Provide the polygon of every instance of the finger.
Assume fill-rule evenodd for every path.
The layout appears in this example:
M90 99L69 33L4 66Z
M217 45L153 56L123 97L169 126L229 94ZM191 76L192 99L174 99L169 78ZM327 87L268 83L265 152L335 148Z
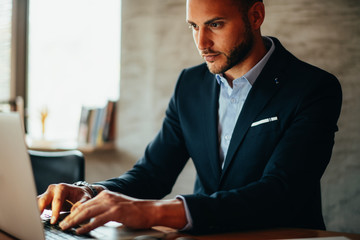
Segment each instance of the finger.
M71 212L75 211L76 208L80 206L83 202L77 201L79 202L77 202L72 206L70 210Z
M62 209L63 204L65 200L66 195L65 195L63 190L61 187L57 187L59 188L56 188L52 201L52 213L51 224L55 224L57 221L59 217L60 212Z
M47 193L41 194L43 195L38 196L37 201L38 199L38 207L41 214L45 209L46 208L51 204L52 198L50 194L46 192Z
M56 187L55 185L49 185L46 191L42 194L37 197L38 201L38 205L40 213L42 213L44 210L45 209L50 207L53 197L54 193L54 191Z
M99 215L94 218L88 223L83 225L77 229L76 228L76 233L80 235L83 234L87 233L96 228L102 226L108 222L112 220L113 216L110 212L106 212L104 213Z
M89 200L91 198L89 198L85 196L83 198L78 201L74 204L72 206L70 210L71 212L76 211L74 210L82 204Z
M69 215L58 225L64 230L65 230L78 225L89 220L90 219L102 213L102 212L106 210L107 209L100 204L94 203L94 201L89 201L83 204L82 204L71 211L70 215Z

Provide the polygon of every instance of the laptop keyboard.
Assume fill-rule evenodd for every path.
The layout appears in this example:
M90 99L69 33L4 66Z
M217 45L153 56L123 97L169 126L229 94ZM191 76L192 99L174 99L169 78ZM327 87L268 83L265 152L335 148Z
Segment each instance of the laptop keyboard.
M43 221L44 228L45 232L45 239L48 240L55 240L64 239L68 240L83 239L95 239L89 235L77 235L74 228L66 231L61 230L61 229L58 224L53 224L55 225L50 224L50 221Z

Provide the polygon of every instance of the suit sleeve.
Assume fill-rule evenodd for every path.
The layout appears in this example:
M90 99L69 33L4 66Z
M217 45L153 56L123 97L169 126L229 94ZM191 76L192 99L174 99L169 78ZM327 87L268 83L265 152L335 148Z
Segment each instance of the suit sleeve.
M177 113L175 100L176 90L175 91L174 96L171 98L161 130L154 139L147 147L143 156L130 171L119 177L96 183L104 186L112 191L119 192L129 196L145 199L160 199L169 194L179 174L182 170L189 158L189 156L184 141Z

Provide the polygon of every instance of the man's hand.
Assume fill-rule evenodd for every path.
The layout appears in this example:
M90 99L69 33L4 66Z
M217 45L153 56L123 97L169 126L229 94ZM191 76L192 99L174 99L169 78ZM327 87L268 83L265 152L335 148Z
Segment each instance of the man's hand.
M62 184L58 184L50 185L46 191L46 192L39 196L38 197L38 203L39 209L41 213L47 208L51 208L52 212L51 224L55 224L58 220L60 211L68 211L73 206L65 200L71 201L69 202L74 203L82 203L90 199L91 195L88 190L84 187L80 187L69 184L60 183Z
M182 201L177 199L171 200L142 200L133 198L120 194L109 191L102 191L97 197L85 202L81 201L76 203L71 210L71 214L66 217L60 224L60 227L65 230L80 224L88 222L77 229L77 234L84 234L110 221L116 221L121 223L128 227L139 229L145 229L150 228L153 226L165 226L180 229L186 225L186 219L184 207Z

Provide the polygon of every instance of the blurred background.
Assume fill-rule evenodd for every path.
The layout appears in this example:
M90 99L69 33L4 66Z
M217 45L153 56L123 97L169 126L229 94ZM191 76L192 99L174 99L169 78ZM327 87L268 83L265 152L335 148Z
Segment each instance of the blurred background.
M84 151L86 159L86 181L93 182L117 176L129 169L142 154L146 146L160 128L166 107L173 91L178 75L182 69L202 62L193 42L191 32L185 20L185 0L62 0L0 0L0 103L22 96L24 100L24 114L28 137L33 140L41 140L45 148L61 142L56 148L71 148L77 146L81 110L84 106L101 108L109 101L116 101L116 121L115 136L111 150L96 149ZM300 59L324 69L338 77L343 88L343 105L331 161L322 179L323 213L328 230L360 233L360 83L358 79L360 71L360 0L295 0L264 0L266 8L266 18L262 28L263 34L277 37L287 49ZM189 161L168 198L180 193L192 193L195 174L192 163ZM42 132L41 117L46 115L46 132Z

